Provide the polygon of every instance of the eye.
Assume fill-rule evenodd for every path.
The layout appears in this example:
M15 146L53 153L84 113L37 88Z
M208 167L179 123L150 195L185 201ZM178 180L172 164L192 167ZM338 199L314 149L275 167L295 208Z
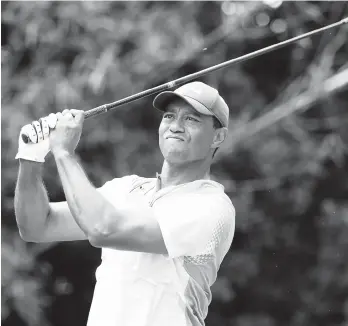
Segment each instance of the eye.
M163 119L169 119L173 117L173 114L167 113L166 112L163 116Z
M187 116L187 120L197 122L198 122L200 121L194 118L189 116L188 118Z

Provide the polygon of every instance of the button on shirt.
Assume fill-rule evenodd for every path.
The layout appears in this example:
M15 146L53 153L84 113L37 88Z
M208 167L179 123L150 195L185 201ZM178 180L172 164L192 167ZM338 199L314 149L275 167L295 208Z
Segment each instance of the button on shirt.
M168 255L144 253L102 248L102 261L96 272L96 283L87 326L202 326L207 315L211 297L210 287L215 282L220 265L232 242L235 226L235 211L231 201L225 193L222 185L212 180L200 180L160 189L160 178L144 178L132 175L107 181L99 190L115 207L120 200L131 199L134 205L144 201L153 208L155 216L159 224L168 253Z

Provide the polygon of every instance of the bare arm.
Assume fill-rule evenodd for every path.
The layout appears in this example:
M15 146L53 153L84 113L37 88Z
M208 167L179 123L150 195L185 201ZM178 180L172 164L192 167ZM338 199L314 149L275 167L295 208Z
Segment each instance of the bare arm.
M63 230L61 220L70 223L71 219L68 209L76 223L93 246L100 247L109 247L118 249L162 253L166 253L166 249L159 225L150 208L144 209L138 207L137 203L125 205L116 201L116 205L111 204L90 182L74 154L81 135L84 118L84 112L80 110L64 110L63 113L56 113L57 123L50 135L50 147L55 159L67 202L68 208L62 204L51 206L51 212L47 223L51 226L45 229L46 234L50 233L50 239L57 230ZM64 210L65 214L60 213ZM70 233L70 230L65 230Z
M47 193L42 181L42 174L43 164L41 163L33 162L21 159L20 164L18 178L15 193L15 199L14 197L16 219L20 234L23 239L27 241L32 241L38 234L42 233L45 227L49 210L49 202Z
M167 253L166 248L159 225L153 214L153 210L149 207L140 203L121 202L113 205L91 184L77 160L74 154L60 151L54 154L65 194L71 212L77 223L87 236L91 244L96 247L106 247L124 250L165 254Z
M50 242L57 241L80 240L87 238L77 225L72 216L66 202L58 203L49 203L48 195L43 183L42 176L43 164L21 159L20 164L18 178L15 193L15 211L16 219L20 234L23 240L33 242Z

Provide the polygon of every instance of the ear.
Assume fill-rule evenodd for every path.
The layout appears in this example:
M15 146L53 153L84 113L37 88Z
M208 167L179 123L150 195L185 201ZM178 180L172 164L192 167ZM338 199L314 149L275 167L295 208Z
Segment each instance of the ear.
M228 132L228 128L224 127L223 128L219 128L215 130L215 133L213 142L211 146L211 148L216 148L220 147L220 146L227 137Z

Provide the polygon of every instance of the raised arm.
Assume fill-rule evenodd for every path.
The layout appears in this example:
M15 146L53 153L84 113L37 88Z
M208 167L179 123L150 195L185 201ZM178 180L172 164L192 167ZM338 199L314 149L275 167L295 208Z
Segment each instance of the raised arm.
M42 173L43 167L41 163L38 163L21 159L20 162L18 177L15 193L14 203L15 205L15 212L17 225L21 236L25 241L32 241L42 234L46 225L48 215L50 210L48 196L42 181Z
M107 247L122 250L127 250L157 253L166 253L166 249L159 226L150 207L144 206L139 203L125 203L124 200L116 201L116 205L110 203L108 199L91 184L79 163L75 153L75 149L80 139L84 116L81 111L73 110L64 110L62 114L57 114L58 120L56 128L51 133L50 137L51 149L55 159L67 202L72 215L76 222L86 235L91 244L96 247Z
M66 202L58 203L50 203L47 192L44 186L42 178L43 164L45 157L49 151L48 136L47 128L45 128L45 122L40 122L35 121L32 125L28 125L23 128L21 132L25 130L33 135L34 134L43 140L36 144L24 144L20 135L19 140L19 149L16 158L20 160L19 170L14 201L16 220L20 234L23 240L31 242L45 242L75 240L87 239L85 235L77 225L72 216Z
M21 235L24 240L32 242L44 242L88 239L94 247L106 247L124 250L140 251L165 254L167 251L164 243L159 225L153 215L152 209L146 206L136 205L128 203L118 203L117 208L112 204L91 184L76 158L74 151L81 135L83 116L81 111L71 110L66 110L62 113L57 113L58 120L57 125L48 138L50 142L50 147L54 156L67 201L59 203L49 203L48 196L42 181L42 165L38 162L44 162L45 153L39 161L32 158L36 155L27 156L20 150L16 158L21 158L19 174L15 197L16 218ZM44 142L30 145L34 150L36 145L44 144ZM24 160L32 160L30 163Z
M15 195L15 212L17 225L22 239L29 242L43 242L66 241L83 240L87 238L78 226L72 216L69 208L66 202L50 203L47 192L44 186L42 178L42 172L43 168L42 164L21 159Z

